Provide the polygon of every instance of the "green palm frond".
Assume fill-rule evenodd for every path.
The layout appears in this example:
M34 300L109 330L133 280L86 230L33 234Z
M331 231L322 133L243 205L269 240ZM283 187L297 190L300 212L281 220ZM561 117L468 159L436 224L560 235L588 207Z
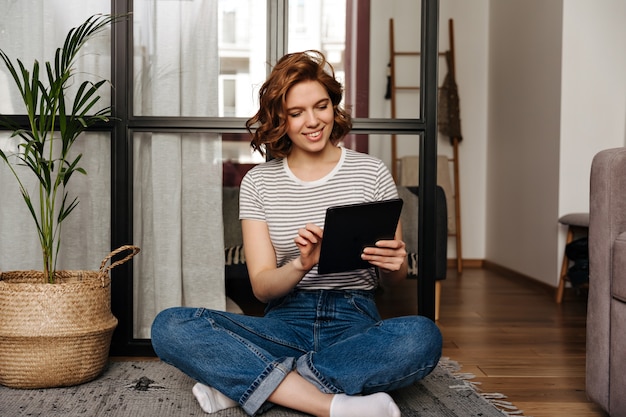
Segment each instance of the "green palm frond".
M35 60L30 71L18 58L13 62L4 51L0 50L0 58L11 75L22 99L29 122L28 128L16 128L5 118L0 118L0 123L13 131L12 137L19 137L21 141L15 154L8 154L0 148L0 158L8 164L19 185L21 194L36 225L42 247L44 270L49 282L54 282L57 255L60 247L61 224L78 205L78 199L68 200L67 184L74 173L87 174L79 164L83 155L70 159L70 150L79 135L95 123L109 120L110 106L97 110L96 105L100 102L99 90L108 83L106 79L96 82L84 81L71 99L66 102L67 88L74 74L73 69L80 50L89 39L125 16L98 14L90 17L81 24L68 32L62 48L56 48L53 63L47 62L42 66ZM39 208L35 207L32 198L12 164L26 166L39 182Z

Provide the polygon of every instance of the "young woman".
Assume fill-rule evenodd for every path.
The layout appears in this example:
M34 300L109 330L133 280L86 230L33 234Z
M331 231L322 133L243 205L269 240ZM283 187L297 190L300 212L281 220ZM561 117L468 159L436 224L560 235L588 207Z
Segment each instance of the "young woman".
M428 318L413 316L381 320L374 301L374 291L379 284L391 283L407 278L406 252L399 224L394 240L381 240L373 247L364 249L362 257L371 264L370 268L321 276L317 271L326 207L397 198L397 189L385 165L374 157L337 146L351 128L351 118L340 106L343 90L323 55L315 50L285 55L276 65L260 91L260 110L247 123L254 150L270 153L274 159L253 168L242 181L240 192L240 212L246 261L253 290L257 298L268 303L264 317L253 317L212 310L180 307L165 310L156 317L152 330L152 342L158 356L198 381L193 391L201 406L208 413L239 405L250 415L256 415L276 404L321 417L400 417L400 411L388 392L411 384L431 373L440 359L442 339L437 326Z

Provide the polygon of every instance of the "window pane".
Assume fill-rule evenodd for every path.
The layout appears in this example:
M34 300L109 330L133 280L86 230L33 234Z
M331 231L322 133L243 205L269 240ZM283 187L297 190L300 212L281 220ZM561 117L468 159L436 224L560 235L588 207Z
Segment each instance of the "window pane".
M388 84L384 96L386 101L385 106L376 105L382 101L379 94L372 98L372 113L378 113L375 117L410 118L418 118L420 111L420 65L421 61L420 48L421 41L420 30L420 2L406 3L404 12L393 15L378 19L380 35L390 43L385 49L388 65L385 70ZM373 5L372 16L380 15L382 11L377 9L381 5ZM377 69L379 74L381 69L379 64Z
M338 79L345 85L345 105L355 118L419 118L419 82L420 16L421 2L402 2L402 7L396 2L364 2L356 0L289 0L288 27L288 52L316 49L322 51L333 66ZM394 18L394 65L395 83L391 84L391 37L390 20ZM395 94L395 104L392 115L392 89ZM411 51L412 55L397 54Z
M88 17L94 14L110 12L110 0L45 0L2 1L0 20L0 48L11 58L15 66L19 58L24 64L27 70L31 71L35 59L40 62L40 79L45 79L45 62L53 62L56 48L61 47L69 30L81 24ZM83 47L76 63L75 81L69 90L71 95L84 80L96 81L102 78L110 79L110 30L104 30ZM25 114L25 109L11 75L3 64L0 67L0 114ZM110 104L110 89L101 87L102 107ZM71 10L71 13L61 12Z
M297 52L312 49L318 50L324 53L329 62L333 65L337 79L343 83L345 79L345 64L344 57L346 46L346 0L290 0L288 4L289 11L288 16L288 52Z
M147 0L136 0L134 4L134 114L140 116L176 116L217 117L227 116L248 117L254 113L257 88L265 80L266 44L266 2L257 0L178 0L156 2Z

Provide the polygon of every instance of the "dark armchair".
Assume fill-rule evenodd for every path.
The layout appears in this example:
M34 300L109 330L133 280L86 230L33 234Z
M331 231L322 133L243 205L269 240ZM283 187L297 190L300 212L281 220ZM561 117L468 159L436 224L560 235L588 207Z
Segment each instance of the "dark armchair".
M262 306L252 293L242 248L242 242L240 222L238 218L239 210L239 189L235 187L225 187L223 191L223 204L225 255L225 277L226 295L241 306L251 307L256 312L262 312ZM403 238L407 246L409 271L409 278L417 278L417 231L418 187L410 187L398 186L399 197L403 199L404 203L401 219L403 227ZM447 222L448 218L445 194L442 188L437 185L437 205L436 218L437 224L435 277L436 283L435 320L439 315L439 307L440 281L446 278L447 266Z

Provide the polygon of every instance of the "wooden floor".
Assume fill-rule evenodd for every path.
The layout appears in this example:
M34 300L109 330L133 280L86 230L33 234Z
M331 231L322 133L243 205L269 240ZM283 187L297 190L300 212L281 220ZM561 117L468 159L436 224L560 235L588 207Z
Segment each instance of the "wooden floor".
M571 417L606 417L600 408L587 400L585 392L585 341L586 293L567 289L562 305L554 303L554 292L545 287L523 279L505 276L485 269L465 268L461 277L457 277L456 270L449 270L447 279L443 282L439 325L444 338L443 355L462 364L461 372L473 373L483 393L497 392L502 394L527 416L540 417L566 416ZM408 280L400 286L379 295L380 312L384 317L416 313L417 285L415 280Z

